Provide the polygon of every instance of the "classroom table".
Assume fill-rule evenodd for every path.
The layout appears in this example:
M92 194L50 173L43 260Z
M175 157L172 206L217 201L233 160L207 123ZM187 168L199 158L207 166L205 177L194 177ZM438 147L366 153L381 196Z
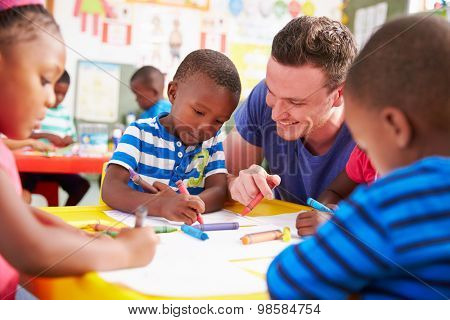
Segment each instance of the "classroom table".
M109 157L104 156L96 157L65 156L49 156L29 154L18 152L14 153L19 173L20 172L49 173L74 174L86 173L101 174L102 172L103 164L109 160Z
M100 278L96 272L91 272L82 276L53 278L36 278L27 285L27 289L29 290L40 299L100 299L104 300L109 299L175 299L171 297L149 296L115 284L107 282ZM43 209L48 212L57 215L69 223L77 227L92 223L99 223L109 224L117 222L106 215L103 211L111 209L107 206L102 206L70 207L48 207ZM250 214L250 216L266 216L298 211L308 209L307 207L277 200L263 200ZM269 299L268 292L260 292L252 294L242 295L214 296L203 297L202 299ZM229 203L224 208L236 212L241 212L243 208L240 204L234 203ZM266 276L262 274L257 275L261 277Z
M20 151L14 153L19 173L74 174L87 173L98 174L102 174L102 170L104 163L109 161L110 157L104 156L92 157L68 156L56 155L46 156L39 153L25 153ZM49 206L58 206L58 191L59 185L55 182L45 181L38 183L33 193L40 194L46 198Z

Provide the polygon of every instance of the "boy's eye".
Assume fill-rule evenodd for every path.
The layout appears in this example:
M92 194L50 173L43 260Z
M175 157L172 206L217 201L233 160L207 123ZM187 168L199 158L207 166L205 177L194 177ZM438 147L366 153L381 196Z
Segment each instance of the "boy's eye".
M41 76L41 83L43 86L51 83L51 81L50 81L45 78Z
M193 107L194 112L199 115L204 116L204 113L194 108Z

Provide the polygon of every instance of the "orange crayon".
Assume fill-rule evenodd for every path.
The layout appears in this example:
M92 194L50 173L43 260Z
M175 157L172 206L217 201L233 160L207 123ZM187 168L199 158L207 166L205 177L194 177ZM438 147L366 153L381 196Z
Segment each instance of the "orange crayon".
M275 240L279 240L283 237L283 233L279 230L271 230L273 231L268 231L256 233L248 234L244 236L240 239L244 245L245 245L262 242Z
M264 197L264 196L260 191L255 197L243 210L241 214L243 216L244 216L251 212L253 209L255 207L261 202ZM272 182L268 181L268 184L271 189L275 188L275 186Z

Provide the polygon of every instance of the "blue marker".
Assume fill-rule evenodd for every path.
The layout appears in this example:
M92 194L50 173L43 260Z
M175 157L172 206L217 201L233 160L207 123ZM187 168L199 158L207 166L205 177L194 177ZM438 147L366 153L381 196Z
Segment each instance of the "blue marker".
M201 240L203 241L209 239L208 235L200 230L185 224L181 226L181 230L185 233L191 236Z
M308 198L307 201L307 205L308 205L315 209L319 211L331 213L334 213L334 211L323 204L311 198Z

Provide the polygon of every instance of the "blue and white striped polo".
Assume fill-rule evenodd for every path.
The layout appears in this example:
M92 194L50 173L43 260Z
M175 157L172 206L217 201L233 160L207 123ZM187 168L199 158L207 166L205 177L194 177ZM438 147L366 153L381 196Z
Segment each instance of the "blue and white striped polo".
M151 184L157 180L175 189L177 180L183 180L190 193L194 195L201 193L204 189L205 179L214 174L227 173L222 143L224 136L220 131L214 137L195 146L186 146L176 137L168 132L163 125L159 122L159 118L166 116L169 113L162 113L158 117L147 119L141 119L131 124L126 130L109 164L116 164L127 168L131 168L141 175L144 180ZM135 185L130 181L129 186L137 190L143 191L141 187Z

